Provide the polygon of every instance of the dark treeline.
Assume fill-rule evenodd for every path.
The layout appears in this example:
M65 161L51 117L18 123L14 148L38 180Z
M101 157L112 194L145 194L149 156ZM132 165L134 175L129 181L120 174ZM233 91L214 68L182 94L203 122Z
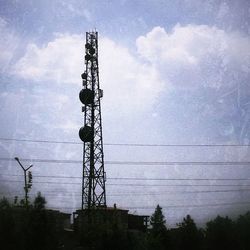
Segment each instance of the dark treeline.
M45 208L45 199L39 192L33 203L34 204L25 204L24 200L19 201L18 203L16 198L14 204L10 204L8 200L4 198L0 200L0 249L13 250L30 250L57 249L59 242L58 243L59 236L55 226L56 224L54 220L53 216L49 215Z
M4 197L0 202L0 249L11 250L53 250L57 249L74 250L94 249L103 250L232 250L250 250L250 211L234 220L227 217L218 216L214 219L207 222L205 228L198 228L190 215L186 216L181 223L177 224L177 228L168 228L161 208L158 204L155 211L150 218L150 225L148 230L144 232L129 230L125 230L117 223L109 223L109 226L100 224L94 225L77 235L72 231L65 234L65 232L58 230L56 221L57 219L45 209L45 198L38 194L33 203L30 203L28 207L24 204L19 203L11 204Z
M163 214L162 215L161 207L158 205L150 220L151 228L149 231L147 238L148 246L147 250L157 250L155 249L164 250L228 250L250 250L250 212L240 216L235 220L233 220L228 217L224 217L218 216L214 219L206 223L205 228L198 228L190 215L186 216L181 223L177 224L177 228L171 229L167 229Z

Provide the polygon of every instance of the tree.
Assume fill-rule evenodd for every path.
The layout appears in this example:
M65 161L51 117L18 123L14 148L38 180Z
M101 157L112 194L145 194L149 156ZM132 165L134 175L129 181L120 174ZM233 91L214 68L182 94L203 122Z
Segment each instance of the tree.
M168 241L168 237L167 230L165 223L166 223L165 218L162 212L162 208L158 205L157 206L154 213L152 215L150 219L150 223L151 227L149 234L148 241L149 249L152 250L160 250L167 249L169 239Z
M206 229L205 234L207 246L209 250L226 250L237 249L237 241L235 227L233 222L230 218L217 216L214 220L210 221L206 224Z
M8 198L3 197L0 201L0 210L3 211L1 210L6 210L7 208L7 210L11 208L11 206L8 200L6 199Z
M13 231L14 225L14 218L13 220L11 205L8 200L4 197L1 199L0 200L0 248L3 249L15 249L15 245L14 230Z
M179 242L178 240L179 249L186 250L197 250L201 248L202 239L202 235L201 231L199 231L193 219L192 219L190 215L187 215L184 219L183 217L183 222L179 223L178 226L179 226L178 230Z
M236 229L238 237L238 248L239 250L250 249L250 212L245 213L247 214L241 215L239 216L236 222Z
M14 204L9 203L9 202L6 198L0 199L0 248L7 250L17 250L15 249L24 250L52 250L57 249L59 241L59 237L58 232L56 226L56 216L52 213L48 213L48 211L44 209L46 202L45 198L39 192L33 203L27 207L26 203L18 202L18 197L15 197Z
M166 229L165 222L166 224L165 218L162 212L162 208L158 204L155 210L155 211L150 218L150 224L152 227L151 232L157 233L163 231L167 230Z
M45 197L42 196L40 191L39 193L38 191L38 193L34 201L34 208L40 210L45 208L46 201Z

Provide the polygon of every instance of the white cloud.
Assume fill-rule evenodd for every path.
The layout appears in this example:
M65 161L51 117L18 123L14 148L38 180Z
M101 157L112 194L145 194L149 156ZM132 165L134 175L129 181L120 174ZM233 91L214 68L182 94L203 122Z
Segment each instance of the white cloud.
M109 39L103 38L100 42L100 77L102 85L105 91L104 96L106 105L111 107L118 112L122 109L125 113L129 112L147 109L153 104L159 94L163 89L164 85L155 67L149 64L143 63L134 56L125 48L116 44Z
M146 35L138 38L136 42L138 50L142 58L146 59L158 68L167 77L171 79L172 84L189 85L204 84L217 87L228 83L228 77L232 72L245 73L249 73L250 65L250 38L237 33L228 33L223 30L205 25L192 25L182 26L177 24L171 32L166 32L164 28L156 27Z
M166 32L164 28L156 27L146 35L138 38L136 42L138 54L133 54L126 48L105 37L100 37L99 46L100 84L104 91L103 109L109 118L124 116L132 118L138 116L138 112L153 112L154 104L162 92L170 88L170 84L174 86L190 87L204 85L214 87L235 84L232 75L237 73L241 78L249 73L249 38L237 33L228 33L215 27L211 27L204 25L190 25L184 26L176 25L171 32ZM84 71L84 46L85 38L79 35L57 34L55 39L41 47L34 44L29 44L25 55L13 66L13 71L17 76L35 81L62 84L74 84L81 88L80 74Z
M100 61L100 72L101 86L105 91L105 107L111 111L120 112L122 109L125 113L133 111L144 110L152 105L163 87L163 84L156 69L149 64L142 63L125 48L119 45L107 38L101 38L99 42L100 54L99 63ZM17 63L13 69L13 73L20 77L27 79L32 79L33 81L57 83L58 84L78 84L80 89L81 83L80 75L84 69L84 38L78 35L59 34L53 41L40 48L34 44L29 44L26 53Z
M69 35L67 34L63 35L57 34L56 38L45 46L40 48L35 44L28 44L26 53L17 63L13 69L13 73L23 78L27 79L31 79L35 81L50 81L54 83L72 83L79 84L79 79L82 66L83 68L82 62L83 54L82 37L77 35Z

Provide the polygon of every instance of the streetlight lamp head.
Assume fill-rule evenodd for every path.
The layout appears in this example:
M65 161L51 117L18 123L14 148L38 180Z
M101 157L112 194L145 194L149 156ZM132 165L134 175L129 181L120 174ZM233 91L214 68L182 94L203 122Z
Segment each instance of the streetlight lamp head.
M19 161L19 158L17 157L13 158L18 161Z

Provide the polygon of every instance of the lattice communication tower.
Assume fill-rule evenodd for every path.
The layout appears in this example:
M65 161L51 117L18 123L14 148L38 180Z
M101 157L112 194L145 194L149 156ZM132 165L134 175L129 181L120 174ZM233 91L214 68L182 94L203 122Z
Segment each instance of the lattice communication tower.
M101 108L100 101L103 96L103 92L99 86L98 50L98 32L86 32L85 57L85 72L81 75L83 87L79 94L79 98L83 105L82 110L84 114L84 124L79 131L79 136L83 143L83 168L82 191L82 209L89 209L99 207L106 207L106 196L105 187L106 175L104 169L103 141L102 134L102 129Z

